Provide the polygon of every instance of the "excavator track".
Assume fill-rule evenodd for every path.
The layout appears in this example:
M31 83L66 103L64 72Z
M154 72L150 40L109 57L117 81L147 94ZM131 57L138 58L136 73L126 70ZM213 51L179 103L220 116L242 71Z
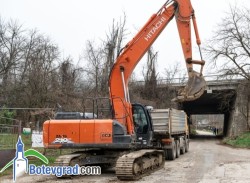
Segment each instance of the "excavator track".
M72 160L75 158L77 158L81 156L83 154L69 154L67 155L62 155L56 158L55 163L54 161L54 166L75 166L72 164ZM68 175L64 175L59 178L65 178L72 177Z
M74 158L81 156L83 154L69 154L67 155L62 155L57 158L54 163L55 166L70 166L71 164L71 160Z
M160 150L152 150L149 149L145 150L140 150L128 153L118 158L115 169L117 178L121 180L137 180L146 175L159 169L163 167L165 162L164 153L164 151Z
M163 167L165 163L165 155L163 150L146 149L142 149L144 150L133 151L122 155L117 159L115 169L117 178L121 180L137 180L144 176L149 174ZM76 164L80 164L78 165L83 166L80 161L82 158L87 156L86 152L83 152L79 153L75 153L66 155L62 155L57 158L54 163L55 166L73 166ZM59 178L68 178L72 176L67 175L63 175L63 176Z

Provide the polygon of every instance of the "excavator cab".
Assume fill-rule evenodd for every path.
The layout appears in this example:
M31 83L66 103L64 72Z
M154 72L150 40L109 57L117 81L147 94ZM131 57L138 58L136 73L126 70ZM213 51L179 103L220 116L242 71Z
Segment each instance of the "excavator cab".
M141 143L141 145L148 145L152 136L152 128L151 119L149 114L146 108L143 106L139 104L132 104L133 119L134 125L134 130L136 134L137 138L137 141Z

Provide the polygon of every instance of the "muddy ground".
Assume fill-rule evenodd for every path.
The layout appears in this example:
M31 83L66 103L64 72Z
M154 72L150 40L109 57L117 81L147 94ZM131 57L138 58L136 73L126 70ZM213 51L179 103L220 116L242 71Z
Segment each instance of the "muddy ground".
M190 151L174 161L166 161L164 168L148 176L143 177L142 179L136 182L144 183L145 182L165 182L198 183L250 183L250 149L240 149L232 148L227 146L221 145L219 140L191 140L190 145ZM123 182L118 180L113 172L102 173L100 176L77 176L71 179L57 179L53 176L32 176L26 175L18 179L18 182L22 183L37 182L43 182L50 183L48 182L67 183L73 182L100 183L112 183ZM12 176L1 177L0 182L13 182ZM131 181L126 181L126 183L133 182Z

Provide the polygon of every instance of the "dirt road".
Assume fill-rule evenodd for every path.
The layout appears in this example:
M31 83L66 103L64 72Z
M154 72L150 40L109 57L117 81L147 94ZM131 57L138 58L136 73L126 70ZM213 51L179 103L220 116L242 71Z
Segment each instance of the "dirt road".
M200 135L212 136L216 136L212 133L214 132L208 131L196 130L197 134Z
M236 149L229 147L221 145L219 140L192 140L190 144L190 151L174 161L166 161L164 168L148 176L143 177L140 181L136 181L141 183L150 182L163 182L200 183L250 183L250 150L244 149ZM72 182L101 183L112 183L121 182L115 177L114 172L110 172L106 173L102 173L100 176L78 176L71 179L60 179L56 180L55 176L32 176L26 175L18 179L18 182L24 183L35 182L47 182L68 183ZM12 176L2 177L0 182L12 182Z

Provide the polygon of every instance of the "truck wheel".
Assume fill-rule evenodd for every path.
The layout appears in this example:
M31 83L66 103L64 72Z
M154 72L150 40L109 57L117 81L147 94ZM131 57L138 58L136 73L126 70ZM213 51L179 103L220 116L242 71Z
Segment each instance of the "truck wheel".
M178 140L176 140L176 158L179 158L180 154L180 141Z
M165 156L165 160L169 160L168 154L168 150L166 149L164 150Z
M184 154L186 151L186 142L184 140L182 148L180 150L180 154Z
M167 153L166 152L168 159L169 160L174 160L176 157L176 145L175 141L173 141L172 148L171 149L167 149L166 151Z
M185 146L185 152L188 152L189 150L189 139L185 139L185 144L186 148Z

